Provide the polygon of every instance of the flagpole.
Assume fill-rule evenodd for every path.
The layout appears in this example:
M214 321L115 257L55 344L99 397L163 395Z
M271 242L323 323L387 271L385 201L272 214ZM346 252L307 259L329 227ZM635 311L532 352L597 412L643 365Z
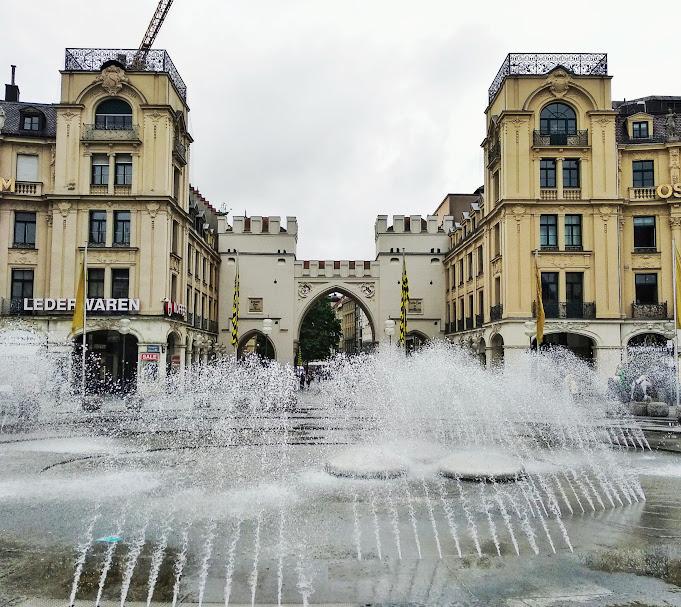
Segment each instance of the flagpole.
M86 239L84 246L83 273L83 305L82 350L82 373L81 384L83 400L85 400L86 392L86 319L87 297L87 249L88 243Z
M677 281L677 254L675 241L672 237L672 262L673 274L674 296L673 298L674 302L674 359L675 377L675 384L677 415L679 414L679 401L680 397L679 392L679 373L678 350L678 320L677 297L678 286Z

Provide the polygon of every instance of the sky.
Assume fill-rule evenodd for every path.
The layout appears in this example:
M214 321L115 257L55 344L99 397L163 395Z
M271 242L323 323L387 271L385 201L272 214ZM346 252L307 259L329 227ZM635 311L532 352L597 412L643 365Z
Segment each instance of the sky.
M681 3L664 0L655 4L652 15L640 5L573 0L567 3L433 0L175 0L153 47L167 49L187 86L192 144L190 180L216 208L231 209L230 214L297 216L299 226L298 259L374 259L374 224L377 214L432 214L447 193L470 193L483 183L483 155L480 145L484 137L487 90L508 52L607 52L614 99L656 95L681 95L678 47ZM8 83L11 63L16 65L22 101L59 102L59 78L65 47L138 48L158 0L118 0L113 4L99 0L31 0L30 26L11 25L25 23L27 4L14 2L3 5L3 30L0 51L0 73Z

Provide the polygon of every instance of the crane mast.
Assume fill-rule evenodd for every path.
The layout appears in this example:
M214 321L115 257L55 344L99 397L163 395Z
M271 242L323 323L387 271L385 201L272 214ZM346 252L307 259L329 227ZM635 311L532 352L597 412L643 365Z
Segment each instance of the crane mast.
M173 0L160 0L153 16L137 52L132 62L132 69L142 69L145 64L147 54L151 47L167 15Z

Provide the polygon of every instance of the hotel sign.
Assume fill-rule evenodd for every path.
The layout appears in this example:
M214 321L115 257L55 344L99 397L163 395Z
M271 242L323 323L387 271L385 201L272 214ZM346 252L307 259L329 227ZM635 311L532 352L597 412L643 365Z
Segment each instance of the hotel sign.
M675 184L662 184L657 186L656 191L658 197L663 199L667 199L671 197L677 198L681 198L681 183L677 183Z
M4 178L0 178L0 191L15 192L15 179L13 178L6 179Z
M140 310L140 300L127 298L117 299L110 298L106 299L99 298L86 300L86 312L119 312L126 311L131 312ZM76 303L76 298L25 298L23 307L24 311L74 311Z

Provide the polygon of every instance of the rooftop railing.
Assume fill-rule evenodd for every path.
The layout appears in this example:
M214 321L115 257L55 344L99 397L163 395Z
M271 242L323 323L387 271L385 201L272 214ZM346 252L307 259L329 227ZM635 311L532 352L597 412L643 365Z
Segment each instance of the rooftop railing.
M124 66L126 70L135 71L167 73L180 97L186 102L187 87L166 51L161 49L152 49L140 53L140 49L103 49L71 48L65 50L65 71L85 71L100 72L103 64L109 61L115 61Z
M506 77L512 75L538 75L547 74L557 67L561 66L575 75L607 75L607 54L603 53L509 53L503 62L488 92L488 99L490 104L502 86Z

